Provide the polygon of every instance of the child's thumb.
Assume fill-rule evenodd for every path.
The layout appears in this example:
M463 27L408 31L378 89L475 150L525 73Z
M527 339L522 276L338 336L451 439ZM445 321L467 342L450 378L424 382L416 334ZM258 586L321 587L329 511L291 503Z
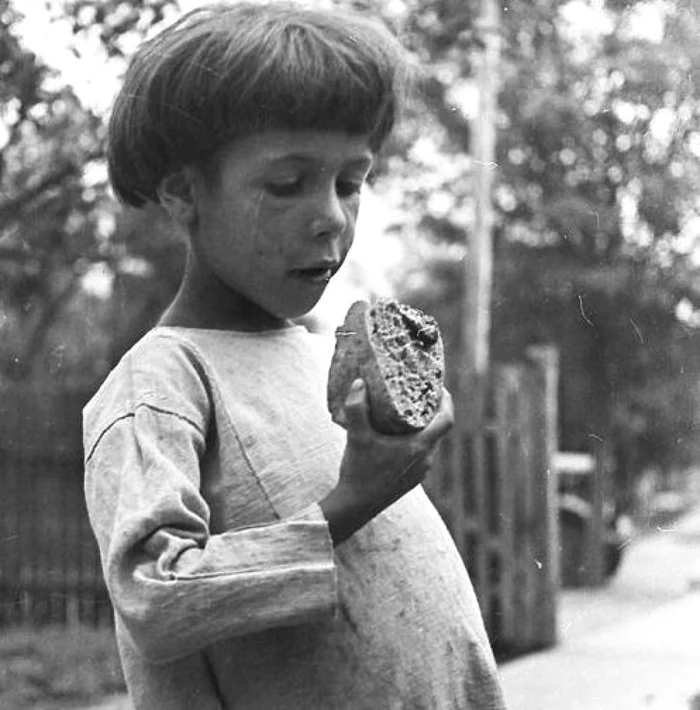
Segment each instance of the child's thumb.
M368 426L368 418L366 388L364 381L359 378L353 381L349 389L345 402L345 413L348 429L353 430L362 428Z

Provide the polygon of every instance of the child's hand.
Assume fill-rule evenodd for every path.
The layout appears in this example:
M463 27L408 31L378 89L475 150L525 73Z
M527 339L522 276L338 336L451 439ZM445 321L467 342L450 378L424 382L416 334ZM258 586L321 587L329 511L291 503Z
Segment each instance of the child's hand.
M370 426L364 382L358 380L353 383L346 401L345 412L347 419L347 443L336 488L320 504L328 521L333 539L336 544L347 538L372 518L421 482L429 470L437 442L453 425L453 410L451 396L445 391L439 411L426 428L414 434L402 435L385 435L377 432Z

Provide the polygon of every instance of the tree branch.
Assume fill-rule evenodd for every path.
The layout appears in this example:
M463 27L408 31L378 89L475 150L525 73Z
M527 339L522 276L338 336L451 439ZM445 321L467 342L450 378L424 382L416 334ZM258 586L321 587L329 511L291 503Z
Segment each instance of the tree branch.
M23 208L34 199L53 186L57 185L70 176L79 174L82 168L72 162L68 162L61 167L47 175L36 184L23 190L19 195L0 203L0 230L8 222L16 218ZM103 156L102 150L95 150L83 157L83 164Z

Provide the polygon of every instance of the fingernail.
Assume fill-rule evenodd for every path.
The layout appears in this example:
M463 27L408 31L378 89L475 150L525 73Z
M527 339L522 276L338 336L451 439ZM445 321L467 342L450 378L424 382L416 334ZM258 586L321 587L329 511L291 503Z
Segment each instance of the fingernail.
M363 380L361 378L357 378L352 382L351 386L351 390L355 392L359 392L363 390L365 385Z

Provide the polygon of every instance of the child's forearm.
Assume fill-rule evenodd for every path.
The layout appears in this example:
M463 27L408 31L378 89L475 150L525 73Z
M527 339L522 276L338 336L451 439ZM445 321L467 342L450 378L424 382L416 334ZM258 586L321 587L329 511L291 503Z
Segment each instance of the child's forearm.
M211 535L204 547L191 546L174 560L171 552L182 544L177 530L162 528L153 534L145 545L116 545L107 567L107 579L115 608L140 654L155 663L166 662L192 653L223 639L262 631L266 629L315 621L332 615L336 605L336 574L332 550L325 526L321 521L282 521L274 524Z
M385 435L374 430L369 419L369 406L364 383L358 379L352 385L346 401L344 410L347 427L347 442L339 473L337 486L318 504L328 522L331 537L335 545L344 541L378 514L422 482L430 468L436 443L451 427L453 419L451 396L445 391L437 414L427 426L416 433L403 435Z

